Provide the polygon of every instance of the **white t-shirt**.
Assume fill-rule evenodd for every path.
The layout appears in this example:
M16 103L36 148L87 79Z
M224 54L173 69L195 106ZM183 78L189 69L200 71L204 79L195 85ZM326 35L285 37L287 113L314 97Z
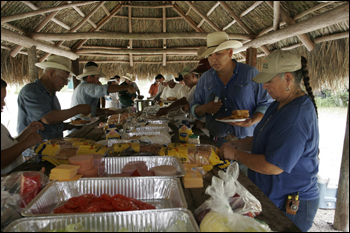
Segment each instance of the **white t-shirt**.
M186 96L186 95L190 90L190 88L186 86L183 86L181 83L181 87L178 93L177 98L177 99L181 99L182 97Z
M160 85L159 83L157 94L164 90L165 86L161 83Z
M177 95L179 91L182 86L181 84L177 83L176 84L174 87L175 88L170 88L169 86L165 87L160 97L160 98L165 100L170 97L176 97L177 99Z
M2 124L1 125L1 150L4 150L18 143L16 139L12 138L12 137L6 127ZM10 164L7 166L1 169L1 174L5 174L9 172L24 162L24 158L22 154L19 157Z

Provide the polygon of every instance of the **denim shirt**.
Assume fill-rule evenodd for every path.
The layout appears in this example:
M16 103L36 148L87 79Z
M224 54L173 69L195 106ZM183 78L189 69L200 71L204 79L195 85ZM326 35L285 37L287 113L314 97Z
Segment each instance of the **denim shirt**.
M17 133L20 134L31 122L36 121L40 121L45 116L53 110L61 110L60 104L55 93L51 95L38 78L35 82L25 85L21 90L18 96L18 108L17 129ZM55 124L43 124L45 130L38 130L38 133L45 139L52 139L56 138L63 137L63 122Z
M225 85L218 76L216 71L212 68L203 74L197 83L197 85L193 99L190 104L192 113L194 117L200 120L202 117L197 116L195 113L195 108L214 100L217 95L222 102L221 109L213 115L206 113L206 128L209 130L210 134L216 137L223 137L227 135L234 135L239 138L243 138L249 136L253 136L253 132L256 125L245 127L232 126L226 123L216 121L215 119L232 115L232 110L249 110L249 116L252 117L255 112L265 113L266 109L273 101L267 91L263 89L262 85L251 81L259 72L256 68L246 64L240 63L233 59L236 63L236 65L232 76L227 84Z
M71 107L82 104L87 104L91 106L92 112L91 110L91 115L92 117L96 115L97 105L98 102L100 97L104 97L107 93L108 88L108 84L104 85L100 85L93 83L89 83L83 80L75 89L72 96ZM79 114L71 118L73 119L77 118L80 114Z

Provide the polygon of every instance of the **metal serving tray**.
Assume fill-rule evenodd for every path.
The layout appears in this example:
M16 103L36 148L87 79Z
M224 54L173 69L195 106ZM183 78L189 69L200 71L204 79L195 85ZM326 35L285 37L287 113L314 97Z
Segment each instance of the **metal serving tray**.
M183 166L179 158L172 156L130 156L128 157L105 157L101 160L105 162L105 169L108 175L120 173L122 172L122 168L129 162L134 161L145 161L147 166L149 170L154 167L156 166L165 165L171 165L177 168L177 173L176 177L180 177L184 176L186 172L185 171ZM172 177L170 176L162 176L165 177Z
M145 131L143 132L135 132L125 133L125 131L122 135L122 139L127 139L137 136L152 136L163 135L168 137L171 138L170 134L168 132L162 131L151 131L149 132Z
M174 209L151 210L135 211L116 212L104 213L76 214L37 217L31 217L19 219L11 223L5 230L5 232L47 232L53 230L64 230L68 224L75 224L82 222L83 227L82 231L101 232L117 232L122 230L130 232L163 232L167 231L171 232L185 230L189 232L198 232L200 231L196 222L192 214L188 209L178 208ZM179 221L183 222L180 227Z
M76 181L54 182L49 184L22 210L21 214L24 216L41 216L54 215L53 210L58 207L62 206L68 199L85 194L92 194L96 195L107 194L113 195L120 194L146 202L156 207L156 209L177 208L187 208L187 204L179 179L172 177L156 177L124 177L102 178L93 178L81 179Z

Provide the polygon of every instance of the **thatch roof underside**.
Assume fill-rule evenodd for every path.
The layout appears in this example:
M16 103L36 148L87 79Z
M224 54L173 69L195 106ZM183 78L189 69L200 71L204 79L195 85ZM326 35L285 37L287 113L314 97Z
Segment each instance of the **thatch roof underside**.
M207 1L117 1L95 2L73 1L68 4L84 4L79 6L62 9L38 31L41 24L52 12L2 22L5 17L30 12L39 9L45 9L64 5L68 2L54 1L1 1L2 28L49 45L53 45L62 39L33 38L34 32L39 32L38 36L54 33L65 35L78 26L76 33L96 31L103 32L153 34L178 33L208 33L218 31L224 31L231 35L251 35L254 39L237 39L244 44L252 42L264 36L292 27L294 23L286 23L282 10L297 24L310 21L315 17L319 17L334 10L350 7L346 1L327 2L315 1L280 1L280 17L275 18L280 22L280 29L264 32L273 26L275 21L273 3L266 1L257 2L245 1L229 1L225 2ZM73 39L65 40L59 48L79 55L81 72L86 61L92 61L99 62L100 69L109 77L117 74L123 75L127 72L137 74L139 79L153 80L154 76L159 73L171 73L175 75L186 66L195 67L199 59L196 53L186 54L179 52L171 54L151 54L151 50L163 50L176 49L183 51L185 47L194 52L201 46L206 46L206 39L188 38L165 39L166 48L163 48L163 39L132 39L130 53L139 49L145 50L145 54L118 54L117 50L126 50L130 43L129 39L102 38L94 39L89 39L79 46L81 39ZM261 61L267 53L279 48L287 49L304 56L308 59L309 69L312 87L317 90L326 88L337 89L349 88L349 22L348 18L326 26L319 25L317 30L312 30L304 33L314 48L310 51L297 35L285 36L276 42L264 44L257 47L258 58L256 67L261 71ZM29 75L27 49L23 47L19 52L14 51L18 45L12 40L1 38L1 68L2 78L9 83L23 84L30 81ZM245 63L246 51L234 53L233 58ZM45 58L46 51L37 49L38 60ZM81 23L99 5L87 22ZM232 13L240 20L230 25L234 19ZM122 63L104 63L100 61L119 61ZM106 22L99 30L95 30L102 22ZM163 7L158 6L164 6L166 21L163 20ZM104 46L101 50L90 46ZM129 28L130 14L131 12L131 28ZM83 49L92 52L82 53ZM129 5L138 6L148 7L129 7ZM208 18L202 22L203 16ZM114 17L108 18L109 13ZM162 28L165 24L165 33ZM337 37L326 38L333 35ZM225 3L230 9L225 8ZM166 65L164 66L164 56Z

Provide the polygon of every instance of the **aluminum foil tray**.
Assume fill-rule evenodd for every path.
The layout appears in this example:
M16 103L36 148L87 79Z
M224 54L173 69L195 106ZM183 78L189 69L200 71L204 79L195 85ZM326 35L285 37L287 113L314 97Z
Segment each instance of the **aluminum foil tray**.
M105 161L105 169L108 175L114 174L121 173L123 168L126 163L133 161L145 161L148 168L149 169L150 169L156 166L165 165L171 165L175 167L176 167L177 171L178 174L175 176L179 177L184 176L186 172L185 171L183 166L179 158L172 156L131 156L129 157L106 157L102 158L102 161ZM167 177L171 177L169 176L164 176Z
M19 219L11 223L5 230L5 232L46 232L54 230L64 230L68 224L75 224L82 222L83 227L81 231L102 232L117 232L123 230L129 232L172 232L184 230L188 232L198 232L200 231L196 222L191 212L187 209L178 208L180 209L145 210L141 211L112 212L108 213L74 214L39 217L31 217ZM183 224L179 224L180 220Z
M145 121L153 124L161 124L168 123L171 121L168 119L148 119Z
M158 209L175 208L187 208L187 205L179 179L172 177L116 177L112 178L97 178L81 179L76 181L54 182L47 185L21 212L22 216L41 216L54 215L53 210L58 207L62 206L68 199L85 194L91 194L100 195L104 193L112 195L119 194L138 199L154 206Z
M145 126L141 127L137 127L135 128L136 132L155 132L159 131L164 132L170 132L172 131L170 127L157 127L153 126L149 127L148 126Z
M149 132L145 131L146 132L137 132L123 133L122 135L122 139L127 139L137 136L150 136L163 135L168 137L171 138L170 134L167 132L157 132L153 131Z

